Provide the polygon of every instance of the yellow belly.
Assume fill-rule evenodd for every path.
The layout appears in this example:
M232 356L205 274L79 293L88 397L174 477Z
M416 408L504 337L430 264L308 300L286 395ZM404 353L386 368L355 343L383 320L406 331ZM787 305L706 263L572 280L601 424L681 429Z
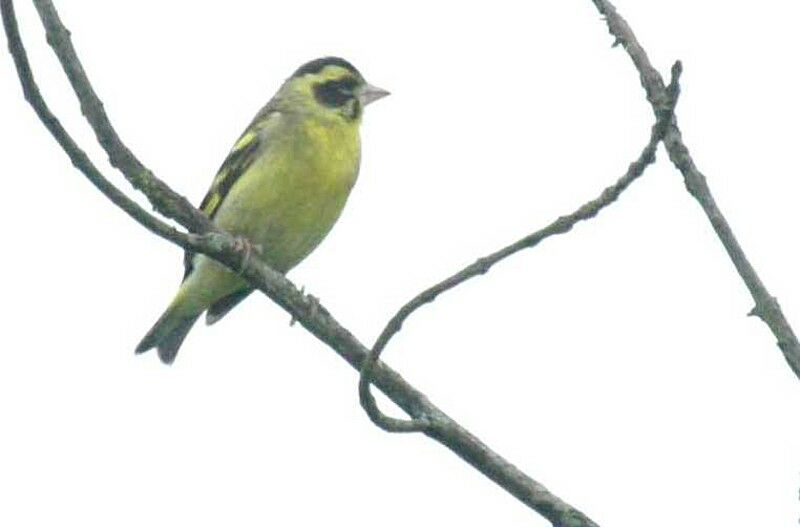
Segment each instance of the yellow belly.
M235 183L216 213L214 220L224 230L244 237L260 247L267 263L280 272L286 272L299 263L323 240L339 217L358 174L360 147L357 127L347 123L322 123L315 121L286 122L284 130L275 130L262 154ZM184 304L192 311L199 313L218 299L246 287L244 280L204 256L196 256L194 269L181 288Z

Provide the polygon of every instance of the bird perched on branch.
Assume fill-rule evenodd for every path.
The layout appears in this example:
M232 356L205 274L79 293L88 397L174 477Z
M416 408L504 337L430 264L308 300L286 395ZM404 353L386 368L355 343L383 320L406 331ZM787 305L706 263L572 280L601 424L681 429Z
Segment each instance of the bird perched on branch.
M360 156L359 126L365 106L387 95L387 91L368 84L353 65L341 58L329 57L312 61L300 67L281 87L269 103L260 111L232 148L199 208L220 228L239 237L258 252L270 266L283 273L294 267L317 247L338 219L358 175ZM138 354L156 347L162 362L172 363L184 339L199 316L205 311L207 324L215 323L252 292L252 287L235 273L205 256L187 253L184 260L185 270L183 281L170 305L135 349Z

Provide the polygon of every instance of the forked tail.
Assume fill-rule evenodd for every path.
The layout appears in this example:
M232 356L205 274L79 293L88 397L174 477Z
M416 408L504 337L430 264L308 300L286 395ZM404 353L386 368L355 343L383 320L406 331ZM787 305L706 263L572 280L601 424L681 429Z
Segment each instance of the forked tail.
M168 308L138 345L135 350L137 354L145 352L153 348L157 348L159 357L165 364L171 364L174 360L182 343L199 316L199 315L184 316L174 304Z

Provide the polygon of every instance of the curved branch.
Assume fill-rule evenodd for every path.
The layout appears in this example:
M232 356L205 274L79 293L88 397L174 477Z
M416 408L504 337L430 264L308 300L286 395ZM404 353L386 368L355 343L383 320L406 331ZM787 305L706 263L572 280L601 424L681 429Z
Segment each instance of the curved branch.
M97 188L141 224L160 236L188 249L205 254L232 269L240 270L243 277L292 315L302 326L335 351L356 369L360 370L369 352L347 329L342 326L312 297L301 292L286 278L272 269L257 257L246 258L235 239L223 232L212 231L201 234L181 233L154 217L123 194L102 175L75 143L47 107L35 84L18 30L12 0L0 0L0 7L9 44L26 97L44 124L71 158L76 167L88 177ZM546 488L500 456L430 402L426 397L385 364L376 361L371 381L411 417L424 417L438 424L427 433L493 481L558 527L596 527L595 523L585 515L553 494ZM146 169L135 176L141 178L138 187L158 210L172 218L190 218L200 213ZM37 5L47 8L39 11L45 23L58 33L68 34L56 16L51 2L41 1ZM78 96L96 99L81 68L70 80ZM74 51L61 49L68 41L51 38L51 43L63 65ZM95 129L103 144L114 145L107 135L113 129L105 117L108 128L98 125Z
M370 418L376 425L389 432L408 432L427 431L433 424L428 419L420 418L405 420L391 418L380 411L369 388L372 368L390 341L401 329L403 324L410 315L423 306L434 301L439 295L454 288L467 280L485 274L497 263L525 249L533 248L546 238L569 232L578 222L588 220L595 216L604 208L614 203L624 190L644 173L647 167L654 162L658 144L662 141L671 122L679 91L679 80L682 69L679 61L672 67L672 78L668 98L664 100L656 122L652 127L650 139L638 158L631 163L626 173L612 185L608 187L596 198L586 203L572 213L560 217L545 227L495 252L481 258L419 294L399 309L386 325L373 346L361 370L359 382L359 396L361 404Z
M771 295L749 261L726 219L716 204L705 177L697 168L684 142L675 118L667 130L663 141L671 160L683 175L685 187L702 208L755 302L750 314L757 316L766 324L777 339L777 343L792 371L800 379L800 343L782 311L776 298ZM600 13L605 16L609 31L615 37L615 43L622 44L635 65L654 111L659 112L663 101L670 97L660 74L652 65L647 55L624 18L618 14L613 4L606 0L592 0Z

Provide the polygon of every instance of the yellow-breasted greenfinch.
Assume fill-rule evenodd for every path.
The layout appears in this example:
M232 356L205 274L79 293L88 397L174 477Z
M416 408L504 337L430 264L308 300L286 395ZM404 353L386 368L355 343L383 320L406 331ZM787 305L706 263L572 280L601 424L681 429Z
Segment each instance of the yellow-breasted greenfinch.
M341 58L329 57L312 61L297 69L253 120L235 144L219 170L199 208L220 228L251 243L267 263L284 274L306 257L324 238L338 219L358 175L360 159L359 127L365 106L387 95L388 91L369 85L353 65ZM207 324L215 323L252 292L253 288L237 274L205 256L187 253L184 260L185 274L177 293L166 310L136 348L137 354L156 347L162 362L173 362L180 346L199 316L205 311Z

